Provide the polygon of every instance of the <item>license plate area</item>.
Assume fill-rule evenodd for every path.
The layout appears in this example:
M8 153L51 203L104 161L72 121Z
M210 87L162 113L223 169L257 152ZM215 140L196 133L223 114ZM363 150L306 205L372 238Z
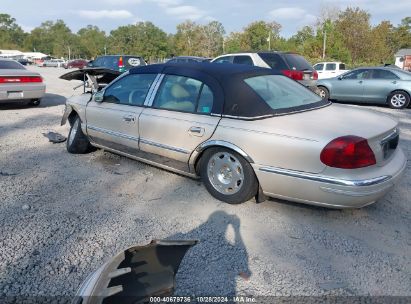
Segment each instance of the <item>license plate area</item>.
M311 78L311 72L309 73L304 73L303 76L303 80L310 80Z
M8 94L8 98L11 99L16 99L23 98L23 92L21 91L9 91Z

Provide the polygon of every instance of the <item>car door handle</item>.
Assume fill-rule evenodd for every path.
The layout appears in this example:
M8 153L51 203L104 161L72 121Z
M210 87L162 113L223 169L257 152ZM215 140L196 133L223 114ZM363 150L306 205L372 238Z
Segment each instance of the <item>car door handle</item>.
M189 134L196 136L200 136L200 137L204 135L205 129L201 127L196 127L194 126L192 127L188 130Z
M135 122L135 117L131 115L125 115L127 116L123 116L123 121L130 122Z
M362 84L364 82L361 80L357 83Z
M393 84L397 84L397 81L392 81Z

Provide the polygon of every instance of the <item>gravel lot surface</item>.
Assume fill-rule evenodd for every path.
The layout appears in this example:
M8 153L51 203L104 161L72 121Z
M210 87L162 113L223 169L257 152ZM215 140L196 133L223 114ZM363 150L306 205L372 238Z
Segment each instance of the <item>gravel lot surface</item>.
M57 79L65 69L28 67L41 73L45 77L48 92L40 107L32 108L21 105L0 105L0 296L72 295L87 276L115 253L135 244L146 244L152 239L197 239L201 241L187 253L177 276L176 293L180 295L214 295L238 294L287 296L292 295L316 296L321 295L384 295L411 296L411 166L410 161L403 179L395 189L377 203L358 210L331 210L277 200L270 200L257 205L254 201L235 206L222 203L211 197L200 182L168 172L100 150L87 155L72 155L66 152L65 144L51 144L43 133L53 131L68 135L68 126L59 126L65 99L73 94L75 83ZM392 110L384 107L370 106L371 110L385 113L401 121L401 145L410 160L411 153L411 110Z

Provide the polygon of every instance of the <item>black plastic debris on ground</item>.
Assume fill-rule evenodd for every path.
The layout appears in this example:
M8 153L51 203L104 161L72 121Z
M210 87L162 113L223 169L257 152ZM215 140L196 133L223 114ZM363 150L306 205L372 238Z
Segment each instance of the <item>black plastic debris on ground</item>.
M65 142L67 138L64 136L58 133L54 132L50 132L46 133L42 133L44 136L48 138L50 142L55 143L60 143Z

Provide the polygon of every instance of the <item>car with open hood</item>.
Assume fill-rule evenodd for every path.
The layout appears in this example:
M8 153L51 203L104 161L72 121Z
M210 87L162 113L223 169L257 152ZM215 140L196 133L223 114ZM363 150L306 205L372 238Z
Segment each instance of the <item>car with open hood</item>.
M399 137L398 123L389 117L369 111L332 103L320 97L291 79L272 70L246 65L198 63L194 64L162 64L139 67L122 74L103 88L91 85L94 89L81 95L68 98L62 124L69 120L70 126L66 149L71 153L88 153L94 148L100 148L193 178L201 177L210 194L221 201L235 204L244 202L254 197L260 202L267 196L304 203L336 208L361 207L375 202L392 188L401 177L406 165L406 157L398 145Z

